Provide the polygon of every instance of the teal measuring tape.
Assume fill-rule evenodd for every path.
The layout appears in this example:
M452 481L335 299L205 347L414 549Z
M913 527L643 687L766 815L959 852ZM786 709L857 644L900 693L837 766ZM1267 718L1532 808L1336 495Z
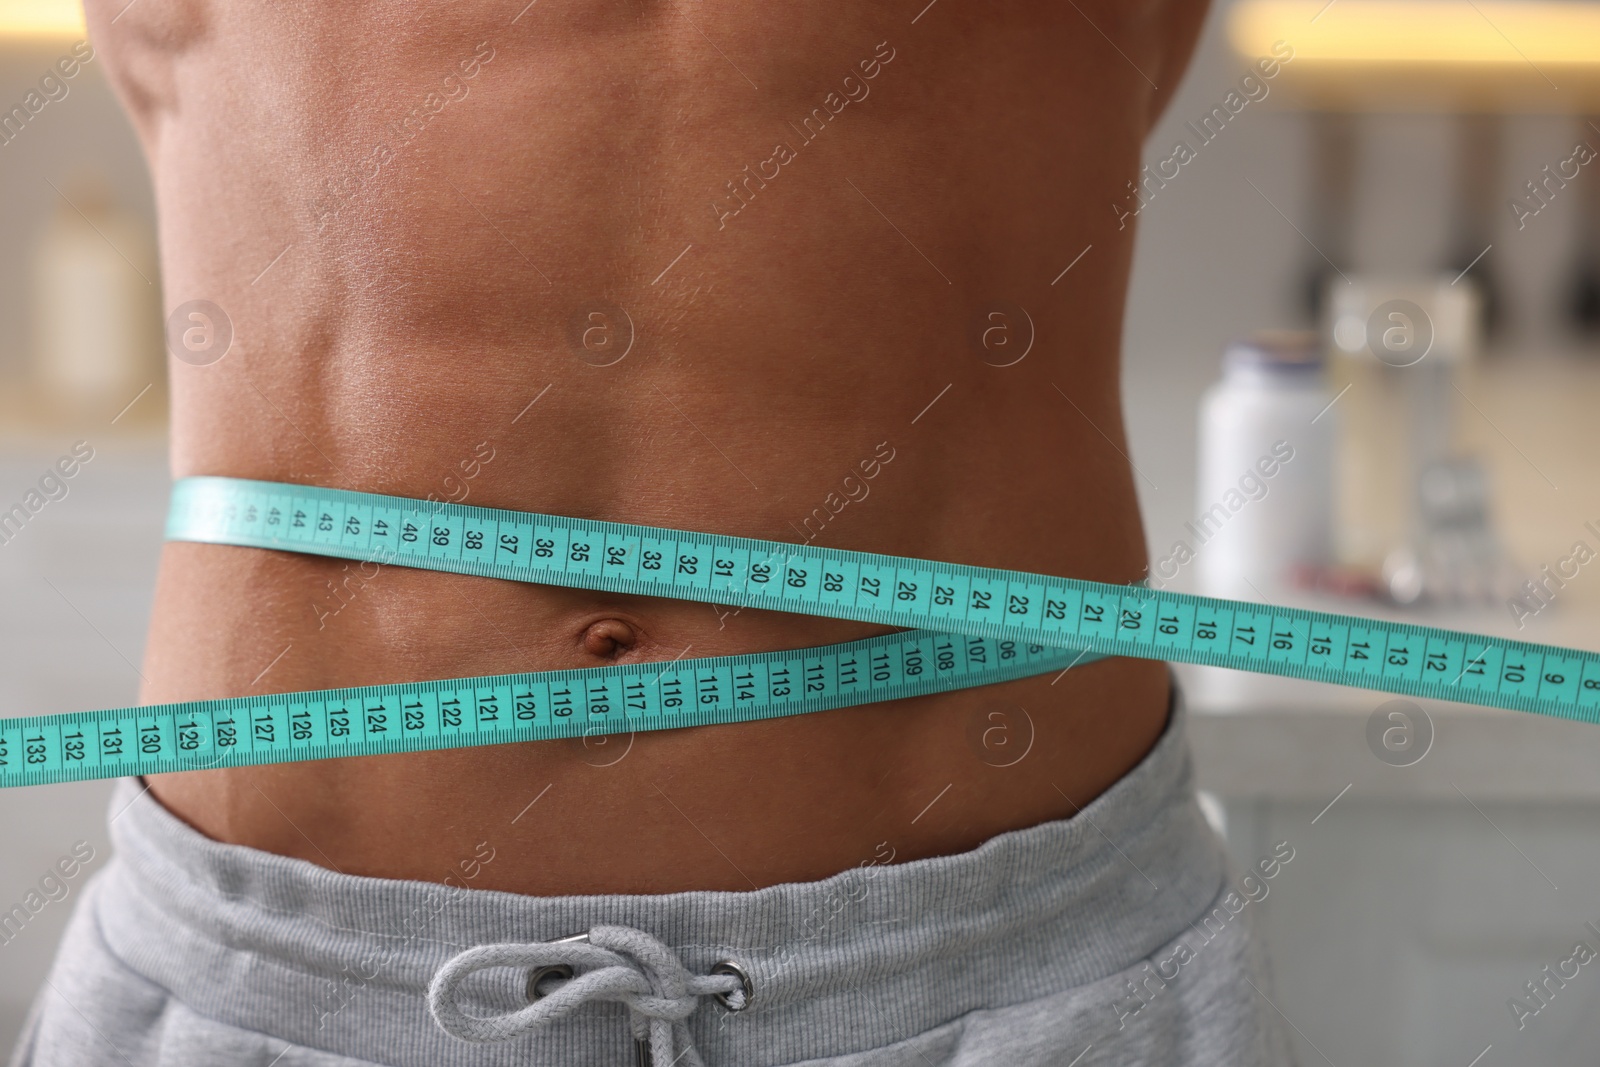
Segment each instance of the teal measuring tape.
M1600 654L1407 624L903 557L278 483L207 477L176 483L166 533L168 539L281 550L529 582L799 613L909 628L904 632L834 646L661 663L411 683L0 720L0 786L671 728L776 717L981 685L1062 669L1109 655L1198 663L1591 721L1600 720Z

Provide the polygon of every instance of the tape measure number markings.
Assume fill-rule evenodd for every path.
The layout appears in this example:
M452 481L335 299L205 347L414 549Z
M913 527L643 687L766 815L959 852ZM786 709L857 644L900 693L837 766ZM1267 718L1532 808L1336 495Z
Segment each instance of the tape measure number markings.
M1074 650L1203 664L1439 699L1460 701L1592 722L1600 718L1600 654L1430 627L1005 570L695 532L413 500L376 494L223 478L191 478L175 486L168 538L278 549L564 586L700 601L967 634Z
M1096 657L1036 645L915 630L816 648L711 658L225 699L0 721L0 787L130 775L596 735L765 719L1000 682L1065 668Z
M1424 627L1008 571L693 532L429 502L349 491L221 478L193 478L175 485L167 538L255 547L541 583L771 609L917 628L846 645L655 664L462 679L0 720L0 787L131 774L568 737L768 718L1004 681L1113 655L1182 660L1595 721L1600 714L1600 655Z

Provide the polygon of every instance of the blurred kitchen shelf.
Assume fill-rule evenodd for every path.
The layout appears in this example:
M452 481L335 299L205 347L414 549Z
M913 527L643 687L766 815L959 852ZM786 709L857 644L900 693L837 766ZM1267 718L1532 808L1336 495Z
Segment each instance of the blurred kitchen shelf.
M1335 67L1295 61L1272 84L1274 107L1313 111L1402 114L1427 113L1460 114L1590 114L1600 111L1600 71L1552 71L1554 81L1530 67L1440 71L1397 69L1381 64L1352 64Z
M59 402L29 381L0 380L0 456L57 447L56 442L67 444L79 439L97 440L110 437L143 439L164 444L168 427L168 400L164 381L153 381L146 392L133 391L124 399L74 406Z
M1332 111L1582 113L1600 109L1600 6L1586 2L1531 0L1486 0L1465 4L1441 0L1238 0L1228 13L1228 34L1235 53L1246 62L1294 51L1271 87L1280 105Z

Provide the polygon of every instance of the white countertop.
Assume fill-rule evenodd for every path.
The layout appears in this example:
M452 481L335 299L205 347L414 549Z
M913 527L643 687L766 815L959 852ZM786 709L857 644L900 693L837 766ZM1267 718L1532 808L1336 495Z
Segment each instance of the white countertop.
M1435 739L1424 757L1411 766L1395 767L1377 758L1367 745L1367 719L1394 694L1181 665L1176 668L1188 696L1198 777L1203 788L1229 798L1327 800L1349 785L1353 794L1447 800L1583 801L1600 800L1600 727L1524 713L1435 700L1412 700L1432 721ZM1504 605L1450 610L1400 610L1362 602L1295 598L1297 606L1450 628L1575 648L1599 648L1600 622L1588 605L1573 607L1558 601L1519 631Z
M1390 696L1373 693L1370 708L1327 707L1271 708L1225 712L1197 710L1190 721L1199 786L1228 799L1329 801L1348 786L1357 795L1459 802L1464 795L1473 801L1600 801L1600 727L1520 713L1418 700L1433 721L1433 746L1417 764L1399 768L1380 761L1368 748L1365 735L1367 714Z

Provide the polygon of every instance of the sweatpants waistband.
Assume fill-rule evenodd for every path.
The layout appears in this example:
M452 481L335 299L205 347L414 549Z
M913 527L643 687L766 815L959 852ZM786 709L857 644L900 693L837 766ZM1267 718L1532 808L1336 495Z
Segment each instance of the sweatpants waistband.
M535 1035L470 1048L441 1030L427 1011L428 983L450 957L481 944L551 941L606 924L638 928L661 940L697 975L728 959L751 975L756 997L748 1010L735 1013L710 1005L688 1021L696 1044L740 1065L790 1063L888 1046L975 1011L1022 1003L1119 973L1172 940L1210 907L1226 876L1226 856L1195 801L1182 704L1176 700L1166 731L1138 765L1076 816L998 835L966 853L899 863L863 856L864 865L820 881L738 892L535 897L427 883L346 876L294 859L209 840L173 816L132 780L120 782L112 804L114 857L85 898L107 947L124 965L198 1014L225 1024L359 1060L372 1054L373 1033L383 1033L384 1062L398 1065L562 1063L562 1043L593 1045L599 1030L615 1033L622 1064L631 1046L619 1004L595 1004ZM516 976L485 974L465 991L465 1006L485 1015L526 1005L525 986Z

